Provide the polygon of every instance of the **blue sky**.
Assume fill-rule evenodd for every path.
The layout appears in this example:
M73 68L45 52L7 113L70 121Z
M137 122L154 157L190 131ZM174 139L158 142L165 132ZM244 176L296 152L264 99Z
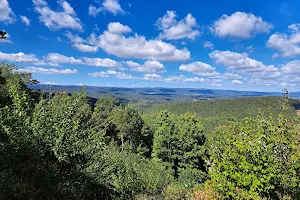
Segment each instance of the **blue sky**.
M246 1L234 0L230 1L168 0L88 0L84 1L74 0L0 0L0 30L4 30L9 34L6 40L0 40L0 60L16 64L21 72L30 72L42 83L49 84L74 85L85 84L93 86L150 87L178 87L209 88L262 91L280 91L285 87L292 91L300 91L300 12L300 2L295 0L284 1L280 0L266 1Z

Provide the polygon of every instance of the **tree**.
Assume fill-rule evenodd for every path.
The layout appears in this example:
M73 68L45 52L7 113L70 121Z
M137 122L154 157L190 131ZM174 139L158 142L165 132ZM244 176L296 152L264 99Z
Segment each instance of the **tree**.
M50 149L50 151L58 160L68 162L74 157L78 155L82 155L86 144L85 142L88 137L88 123L92 115L90 106L87 102L86 94L82 92L70 96L65 93L60 94L58 93L51 97L45 99L41 99L39 103L36 105L33 116L32 126L34 135L38 143L45 149Z
M125 142L128 142L132 147L135 152L137 151L141 143L141 134L143 127L144 122L143 121L140 115L133 105L128 105L124 107L122 106L121 106L116 109L112 110L112 114L110 119L112 124L114 124L116 132L117 139L121 141L121 146L123 151Z
M203 134L203 126L199 122L195 115L188 113L181 115L174 115L170 114L166 111L162 111L157 118L158 128L155 132L154 137L153 151L152 155L154 159L160 160L173 170L173 174L175 178L178 178L180 175L187 176L186 172L190 171L190 175L195 173L201 176L205 170L204 166L204 162L205 148L204 149L205 138ZM203 182L203 177L197 177L199 182Z

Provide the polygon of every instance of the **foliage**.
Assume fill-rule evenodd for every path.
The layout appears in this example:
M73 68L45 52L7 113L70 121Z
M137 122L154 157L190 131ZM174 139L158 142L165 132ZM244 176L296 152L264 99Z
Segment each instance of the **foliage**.
M84 142L88 136L87 127L88 122L91 117L91 109L87 101L85 93L74 94L70 96L65 93L62 94L56 94L53 98L41 99L39 103L36 106L34 112L32 125L33 133L38 143L46 149L50 149L58 160L69 162L71 158L84 153L82 151Z
M192 199L299 199L300 193L299 173L300 169L300 119L294 118L295 112L288 105L298 102L288 100L286 90L284 100L275 98L224 100L223 103L213 101L166 105L170 111L141 115L133 105L120 105L115 98L101 97L91 105L84 91L72 94L62 93L33 93L26 85L35 83L30 74L20 73L15 66L2 63L0 67L0 199L122 199ZM278 116L264 114L265 108L258 114L256 110L245 118L245 105L251 108L265 106L269 104L274 105L269 113L282 113ZM218 127L210 137L204 135L203 123ZM191 113L181 114L192 109L197 112L197 116ZM281 111L279 104L284 103ZM233 120L236 116L240 120Z
M270 117L260 113L256 118L248 117L241 122L236 121L221 127L217 130L213 138L213 144L210 150L210 158L208 162L210 166L209 173L211 179L212 187L219 194L222 199L243 197L245 199L259 199L259 196L273 199L277 199L279 195L284 195L289 194L293 199L299 196L299 164L300 153L299 146L300 138L299 132L295 128L294 122L289 121L284 115L280 115L276 121L271 115Z
M168 110L171 114L175 114L180 115L188 112L196 114L197 116L204 126L205 130L204 131L207 137L209 137L209 134L218 126L222 125L235 118L238 119L242 119L250 115L255 117L261 109L262 112L267 112L271 111L275 117L282 112L280 106L282 103L282 97L248 97L246 98L227 99L215 100L210 100L190 102L176 102L165 104L157 104L141 110L144 113L148 114L161 112L163 110ZM290 106L287 111L289 117L296 117L296 109L300 108L300 100L293 99L289 99L289 104Z
M148 160L143 157L139 155L126 150L120 151L118 148L111 144L106 149L95 154L94 155L87 164L85 171L88 176L92 177L95 182L103 184L104 183L109 186L109 188L115 191L121 199L129 199L134 196L140 194L154 195L161 193L164 186L170 182L170 177L163 167L160 163Z
M186 176L188 174L183 172L188 169L190 175L195 173L198 175L197 182L203 182L204 177L204 173L200 173L205 171L203 164L204 164L203 159L205 152L204 146L205 140L203 133L203 128L197 119L196 116L189 113L179 116L170 114L164 110L160 115L157 116L158 129L156 130L154 135L153 152L152 156L156 159L160 160L173 170L173 174L175 178L178 178L182 172L182 176ZM191 178L195 180L194 176L190 176ZM192 180L188 180L186 184L190 184L188 183Z
M144 145L143 144L143 140L142 131L144 123L140 115L133 105L128 105L124 107L122 106L121 106L116 109L113 110L110 119L112 124L114 124L116 132L116 138L114 139L121 141L121 145L123 151L125 143L125 142L129 143L132 148L135 152L139 152Z

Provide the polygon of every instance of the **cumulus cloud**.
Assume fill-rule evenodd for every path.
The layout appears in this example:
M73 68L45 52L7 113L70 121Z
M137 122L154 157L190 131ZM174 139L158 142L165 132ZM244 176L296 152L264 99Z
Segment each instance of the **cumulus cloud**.
M141 36L137 34L133 34L132 36L126 36L124 35L133 32L129 27L122 24L118 22L113 22L108 24L108 29L102 34L98 36L93 32L87 39L84 39L75 34L68 32L64 34L67 36L73 44L73 47L81 51L85 51L90 50L90 52L95 52L99 47L107 53L114 55L121 58L133 58L144 59L154 61L184 61L190 59L190 53L187 48L178 49L173 45L162 41L158 39L147 40L144 36ZM79 48L77 47L85 47L83 48Z
M26 16L24 16L20 15L20 17L23 23L27 26L29 26L31 22L30 21Z
M121 79L136 79L136 77L132 76L133 75L122 73L124 72L119 72L112 70L108 70L106 73L109 75L114 75L116 78Z
M178 21L176 20L177 16L175 11L167 11L167 13L162 17L157 20L156 25L158 29L162 31L159 36L162 39L174 40L185 39L185 38L193 40L198 36L200 35L200 31L196 29L198 25L197 24L196 19L191 15L193 14L188 14L185 18Z
M113 14L113 15L122 14L126 14L124 10L121 7L118 0L104 0L104 3L103 1L102 6L98 7L91 5L89 7L89 15L92 16L96 17L100 12L109 12Z
M0 22L3 22L9 24L13 23L17 20L16 19L15 15L10 6L7 0L0 0Z
M88 75L95 78L106 78L111 77L105 72L95 72L93 73L89 73Z
M118 62L114 60L107 58L89 58L85 57L83 58L82 58L85 64L90 66L103 67L115 68L123 66Z
M48 55L44 57L44 60L50 63L57 64L83 64L82 60L74 58L75 57L70 57L56 53L49 53Z
M213 25L211 27L211 31L216 35L219 37L227 37L243 39L247 39L252 37L260 33L269 33L273 26L272 24L264 21L261 17L255 16L255 15L242 12L236 12L229 16L225 14L221 16L221 18L215 21Z
M63 29L71 29L75 30L82 31L82 24L80 20L73 9L67 1L63 0L58 1L59 6L61 7L60 11L55 11L51 9L48 5L46 1L42 0L33 0L33 1L35 8L34 8L37 13L40 14L39 19L42 23L51 30L53 31Z
M235 79L236 80L242 79L242 76L238 75L239 74L230 73L226 73L222 76L225 78L231 80Z
M288 27L289 29L289 33L291 34L283 33L276 33L271 35L267 43L267 47L274 49L278 51L279 51L280 55L284 57L288 57L299 56L300 54L300 24L292 24ZM277 54L276 53L275 57L279 55Z
M214 49L214 45L210 42L209 41L205 41L203 45L204 48Z
M183 75L179 75L181 76L170 76L163 79L164 82L174 82L191 83L202 83L206 85L215 86L221 86L222 80L220 79L208 79L196 77L187 77Z
M155 72L155 73L164 72L166 71L164 65L161 63L157 61L147 61L142 65L138 63L131 61L125 61L126 65L129 66L131 71L144 72L152 73Z
M278 69L272 65L267 66L265 65L261 62L254 59L248 57L248 54L244 53L239 53L228 51L222 51L216 50L209 54L210 58L216 61L216 63L222 64L232 71L235 71L240 73L249 75L253 77L266 79L267 78L278 78L282 75L281 74Z
M31 54L24 54L23 52L15 53L6 53L0 52L0 60L11 62L19 62L30 63L37 62L40 60L35 56L37 55Z
M281 70L284 75L283 79L287 84L294 83L300 84L300 60L293 60L295 61L291 61L281 66Z
M117 34L108 30L107 30L97 38L97 46L102 49L107 53L123 58L137 58L150 60L163 61L181 61L190 59L190 52L186 48L182 49L178 49L174 46L172 44L166 43L156 39L148 40L143 36L136 34L133 36L126 37L122 34L119 33ZM107 26L109 27L112 25L110 24Z
M235 85L242 85L244 83L239 80L232 80L232 84Z
M98 47L96 46L87 45L87 44L76 43L72 45L74 48L82 52L96 52L98 51Z
M186 77L183 75L179 75L181 76L170 76L164 79L165 82L179 82L183 81Z
M118 22L111 22L110 24L109 22L108 29L109 32L117 34L128 33L132 32L131 28Z
M78 72L77 69L71 70L73 69L66 69L60 70L52 68L47 69L49 68L33 67L24 67L26 68L22 68L18 69L18 72L36 73L39 74L74 74Z
M203 83L207 85L214 86L219 86L217 87L221 86L222 80L220 79L207 79L196 77L192 77L194 78L186 78L182 81L184 82L191 83Z
M144 76L144 80L154 81L156 81L154 80L159 81L163 80L163 77L157 74L145 74Z
M285 74L289 74L298 75L300 76L300 60L293 60L295 61L291 61L281 67L282 72Z
M138 78L133 76L129 74L126 74L122 72L120 72L113 70L107 70L106 72L102 71L103 72L96 72L88 74L89 76L97 78L106 78L111 77L111 75L115 77L115 78L122 79L138 79Z
M214 70L216 69L216 68L209 65L209 64L201 62L195 62L185 65L181 65L179 68L179 70L185 71L198 75L208 77L218 77L220 74Z
M207 81L203 78L194 77L192 78L187 78L183 80L184 82L191 83L204 83Z
M97 38L96 37L94 33L91 34L87 40L86 40L81 37L80 37L76 34L74 34L70 32L67 32L63 34L70 39L69 40L73 43L72 47L82 52L89 52L93 53L98 51L98 47L94 45L90 45L96 43Z

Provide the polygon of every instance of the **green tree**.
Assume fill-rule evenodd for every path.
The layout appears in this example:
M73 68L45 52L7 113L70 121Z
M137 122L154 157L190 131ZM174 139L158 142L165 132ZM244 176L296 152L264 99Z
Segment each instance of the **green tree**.
M188 113L181 115L174 115L170 114L166 111L163 111L157 118L158 128L155 132L154 137L153 147L153 151L152 155L154 159L160 160L173 170L174 177L176 178L181 177L179 178L186 179L183 177L191 178L193 177L187 177L197 174L197 178L198 182L203 182L205 168L204 167L204 163L205 147L204 149L205 138L203 134L203 127L195 115Z
M124 107L122 106L121 106L116 109L113 110L111 116L111 123L114 124L117 138L116 139L121 141L121 145L123 151L125 143L125 142L129 143L132 147L134 151L137 151L142 144L141 143L142 140L141 135L144 123L140 115L133 105L128 105Z
M36 105L33 116L32 128L35 137L38 143L45 148L50 150L58 160L69 162L71 158L83 154L83 150L85 147L88 136L88 123L92 115L91 109L87 101L86 94L82 92L70 96L65 93L60 94L58 93L51 97L43 99Z

